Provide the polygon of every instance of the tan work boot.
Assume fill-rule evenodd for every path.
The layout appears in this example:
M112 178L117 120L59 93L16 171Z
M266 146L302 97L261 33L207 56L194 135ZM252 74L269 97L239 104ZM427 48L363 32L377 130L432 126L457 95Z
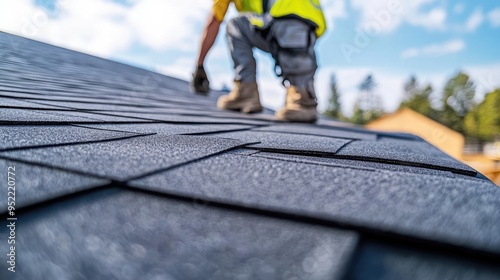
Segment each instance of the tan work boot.
M262 111L262 107L259 96L258 87L256 82L246 83L235 81L235 86L231 92L227 95L222 96L218 99L217 106L218 108L228 110L235 110L240 111L243 113L256 113Z
M317 110L316 112L317 103L313 97L308 92L299 90L296 86L290 86L287 90L286 103L284 108L275 113L278 120L292 122L313 123L317 121Z

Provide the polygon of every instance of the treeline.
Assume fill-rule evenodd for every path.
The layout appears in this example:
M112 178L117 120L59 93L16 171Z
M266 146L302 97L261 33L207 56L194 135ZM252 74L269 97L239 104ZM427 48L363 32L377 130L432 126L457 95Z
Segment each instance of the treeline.
M459 72L447 82L442 90L435 92L432 84L421 84L415 76L410 77L403 87L404 91L404 97L399 108L407 107L428 117L464 135L470 139L476 139L480 141L490 141L500 137L500 88L488 93L481 102L475 102L476 92L476 85L465 72ZM358 86L360 93L353 109L352 117L346 117L342 112L342 105L335 75L331 75L330 88L331 95L328 109L324 113L325 115L342 121L346 121L361 125L367 124L385 114L381 98L376 92L377 84L374 78L370 73Z

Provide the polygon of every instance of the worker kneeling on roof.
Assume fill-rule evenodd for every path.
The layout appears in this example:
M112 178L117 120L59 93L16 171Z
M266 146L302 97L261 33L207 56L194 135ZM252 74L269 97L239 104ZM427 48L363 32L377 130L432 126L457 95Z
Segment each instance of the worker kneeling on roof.
M275 114L279 120L295 122L315 122L317 118L317 105L314 86L314 76L317 68L317 64L314 46L317 39L326 31L326 24L319 0L214 0L212 11L205 28L202 39L196 70L193 76L192 87L198 92L205 93L209 92L209 83L203 67L203 63L208 52L213 45L218 33L220 25L224 18L229 6L233 2L240 13L238 17L230 20L227 25L227 39L234 65L235 73L235 86L229 94L219 98L217 105L220 109L236 110L246 113L254 113L262 111L256 79L256 62L253 56L252 48L256 47L272 55L276 63L275 70L277 75L283 78L283 85L287 86L286 106Z

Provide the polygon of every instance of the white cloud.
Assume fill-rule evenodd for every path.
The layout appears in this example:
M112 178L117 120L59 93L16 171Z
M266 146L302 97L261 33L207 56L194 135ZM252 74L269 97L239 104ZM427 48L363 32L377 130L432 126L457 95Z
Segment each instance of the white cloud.
M476 97L481 100L484 94L485 93L490 92L497 88L500 88L500 63L492 63L494 64L482 65L476 65L464 67L464 71L470 75L475 82L477 86L477 92L480 94Z
M154 70L157 72L174 77L185 80L191 80L191 74L194 70L194 59L191 57L182 57L177 59L174 63L164 66L156 66Z
M9 0L0 4L0 28L8 32L85 52L102 56L108 56L114 52L127 49L132 41L132 36L127 26L122 24L125 19L126 8L110 1L92 0L83 1L69 0L59 1L56 13L52 15L29 0Z
M441 30L445 29L445 23L447 16L446 10L442 8L436 7L428 11L424 11L424 7L437 1L434 0L374 0L370 1L360 0L351 0L351 4L354 9L361 11L361 17L360 28L369 28L368 26L376 24L380 26L382 33L388 33L397 29L401 24L406 23L416 26L421 26L431 30Z
M460 39L456 39L458 40L454 40L441 44L431 45L423 48L422 52L424 55L431 56L441 56L445 55L459 52L465 49L466 45L464 41Z
M445 30L445 22L447 18L447 13L445 9L441 8L435 8L426 13L423 12L413 15L408 18L408 22L413 25L417 26L421 26L426 28L430 30Z
M10 0L12 1L3 2L3 4L0 4L0 30L13 33L17 33L19 34L22 29L24 23L32 19L27 16L32 16L40 12L45 14L42 10L35 8L29 0Z
M325 17L327 20L328 29L330 29L330 30L335 28L335 22L334 22L336 19L343 18L347 17L346 4L346 0L325 0L321 2L323 10L324 10Z
M497 8L493 10L488 14L488 18L490 22L493 27L500 27L500 8Z
M117 51L126 50L132 42L133 36L126 25L122 24L126 19L126 8L115 3L97 0L78 1L74 0L66 0L59 6L58 15L54 18L49 19L46 25L32 26L36 29L35 38L58 45L102 56L108 56Z
M186 51L193 51L196 47L199 37L192 34L199 34L198 30L206 18L210 5L209 1L193 0L187 0L172 2L156 0L129 1L129 5L125 6L109 0L62 0L56 1L56 12L50 15L43 9L34 4L33 0L8 0L0 2L0 29L8 32L96 55L107 57L118 51L127 50L135 41L154 50L167 50L176 49Z
M401 53L400 57L404 59L421 56L442 56L446 55L460 52L466 48L466 44L462 39L453 40L440 44L434 44L430 45L420 48L411 48L406 50Z
M419 55L420 54L420 50L417 48L411 48L402 52L400 56L404 59L415 57Z
M481 9L476 9L471 16L470 16L465 25L465 30L469 32L473 32L474 31L482 24L485 19L485 18Z
M156 50L174 49L193 50L196 46L200 36L192 36L198 33L197 26L202 22L206 20L210 4L209 1L190 0L176 1L152 0L145 0L137 2L127 14L129 25L141 43Z

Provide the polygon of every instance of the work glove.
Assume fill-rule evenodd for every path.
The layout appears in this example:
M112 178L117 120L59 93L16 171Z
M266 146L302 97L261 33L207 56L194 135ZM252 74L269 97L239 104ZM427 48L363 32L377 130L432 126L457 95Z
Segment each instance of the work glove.
M206 94L208 93L210 89L209 84L210 84L203 66L198 66L194 74L193 75L193 79L191 85L195 92L197 93Z

